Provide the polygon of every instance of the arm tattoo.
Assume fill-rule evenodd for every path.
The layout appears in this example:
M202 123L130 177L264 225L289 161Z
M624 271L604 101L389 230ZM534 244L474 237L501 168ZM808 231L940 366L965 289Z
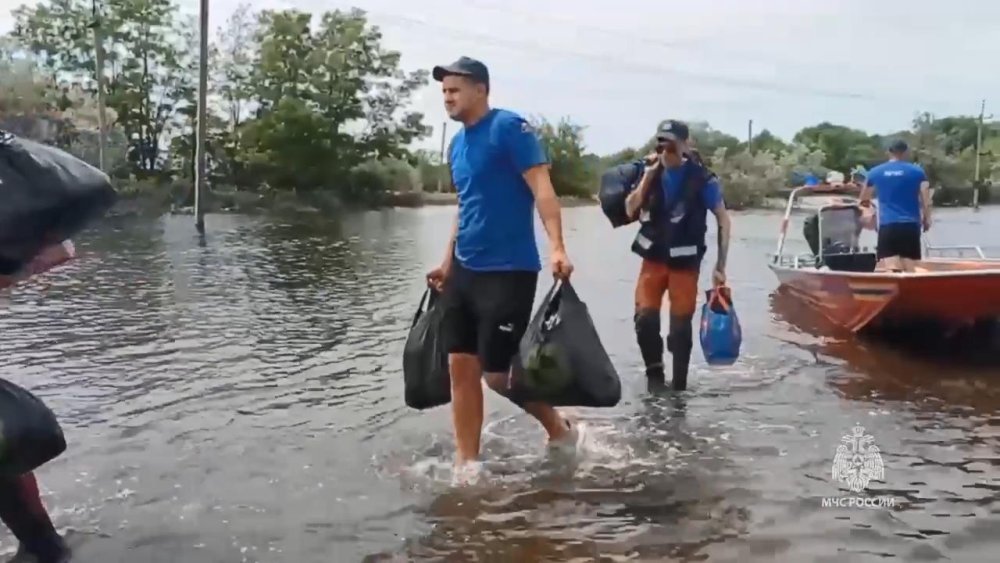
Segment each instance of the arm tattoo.
M729 228L727 224L725 227L719 226L717 235L718 243L718 253L717 262L720 268L725 268L727 260L729 241L728 232Z

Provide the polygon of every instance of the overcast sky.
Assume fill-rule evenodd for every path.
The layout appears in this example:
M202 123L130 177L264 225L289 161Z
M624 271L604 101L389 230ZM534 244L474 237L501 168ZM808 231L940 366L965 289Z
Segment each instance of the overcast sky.
M877 0L616 0L611 2L531 0L253 0L255 8L296 8L312 11L357 6L369 11L372 21L383 29L387 46L401 51L405 69L426 68L466 55L479 58L490 67L493 83L492 105L556 120L565 115L585 126L587 148L603 154L646 141L660 119L668 117L708 121L713 127L744 138L750 118L756 131L765 128L787 139L802 127L826 120L883 134L907 128L917 111L939 114L978 114L981 98L987 98L987 113L1000 111L1000 1L976 0L886 2ZM446 120L437 83L432 82L415 101L435 129L435 138L421 144L435 148L440 144L441 124ZM238 0L211 0L213 31L236 7ZM197 0L178 0L183 12L197 12ZM0 16L0 32L11 29L11 15L5 10ZM448 138L457 125L448 123Z

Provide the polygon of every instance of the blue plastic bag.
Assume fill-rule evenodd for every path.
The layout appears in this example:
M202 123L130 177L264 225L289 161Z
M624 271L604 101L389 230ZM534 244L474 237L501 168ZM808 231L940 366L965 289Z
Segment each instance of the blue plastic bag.
M706 362L710 365L732 365L739 358L742 339L742 332L740 324L731 296L730 289L722 286L706 291L706 302L703 306L700 327L700 342Z

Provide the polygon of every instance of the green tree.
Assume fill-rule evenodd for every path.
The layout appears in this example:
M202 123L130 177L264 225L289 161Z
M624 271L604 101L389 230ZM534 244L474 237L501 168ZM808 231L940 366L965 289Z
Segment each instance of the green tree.
M690 134L693 146L706 156L715 154L719 148L724 148L731 153L738 151L744 143L734 136L717 130L713 128L705 121L694 121L689 124Z
M803 183L806 177L810 174L823 179L829 170L823 164L826 159L825 155L821 150L813 149L804 145L790 145L779 153L772 153L776 158L777 164L783 169L785 181L793 185L799 185Z
M1000 136L994 136L983 143L982 150L983 154L982 157L980 174L982 178L991 179L993 184L1000 186Z
M190 72L192 20L181 21L176 18L177 8L171 0L120 0L103 5L108 11L94 20L90 3L82 0L47 0L35 6L22 6L15 11L17 29L33 51L41 58L41 65L54 77L68 76L92 93L96 91L96 66L91 25L99 25L105 38L104 49L107 55L104 72L107 90L106 103L117 114L113 125L121 128L129 142L129 160L138 177L155 176L164 161L161 149L178 110L190 104L190 90L194 78Z
M765 129L752 138L752 148L753 152L762 152L766 151L774 154L779 155L790 149L789 145L766 129Z
M599 162L599 166L602 171L617 165L641 159L644 155L640 149L629 147L612 154L600 158Z
M25 54L14 37L0 38L0 127L19 135L59 147L94 165L99 163L98 109L95 97L78 85L59 82L38 67L35 57ZM126 151L125 140L120 129L111 128L108 132L104 161L109 171L124 163ZM108 111L108 116L114 119L114 111Z
M221 100L222 110L231 131L236 131L247 115L247 110L253 99L253 85L251 81L254 70L256 51L255 37L258 33L258 21L249 4L240 3L217 31L217 43L211 54L210 80L213 91Z
M408 160L409 164L417 170L419 178L419 184L422 191L429 192L452 192L450 169L446 162L442 162L440 152L422 149L414 152Z
M391 186L377 186L370 169L357 168L369 160L404 159L409 155L406 145L430 133L419 113L403 111L416 89L428 82L426 70L406 73L399 68L400 53L382 48L380 30L369 24L361 10L325 12L316 31L312 29L310 14L294 10L261 12L255 39L257 53L246 90L257 107L256 116L240 126L241 159L253 174L273 188L303 190L338 189L345 198L371 200Z
M737 210L761 205L770 192L785 185L788 173L777 161L775 155L769 152L761 152L752 155L744 150L730 154L726 147L719 147L712 156L713 170L719 177L727 207Z
M977 138L978 118L969 116L951 116L938 119L932 119L929 124L932 131L942 136L943 150L950 154L957 154L966 149L975 147ZM984 136L987 140L995 133L989 128L984 128Z
M541 118L532 120L532 124L547 152L551 163L551 178L556 194L563 196L587 196L593 193L596 185L594 162L584 154L583 127L563 117L556 125Z
M827 157L823 164L829 169L839 171L846 174L855 166L859 164L868 167L880 160L884 152L879 137L860 130L824 122L817 125L802 129L793 138L793 142L805 145L814 150L821 150Z

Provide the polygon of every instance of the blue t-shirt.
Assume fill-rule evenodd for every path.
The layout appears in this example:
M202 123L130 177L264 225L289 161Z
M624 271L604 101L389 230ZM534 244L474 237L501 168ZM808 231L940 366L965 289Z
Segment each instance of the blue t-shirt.
M921 185L926 179L924 171L919 165L904 161L888 161L875 167L868 173L867 184L875 188L878 205L879 226L898 223L920 223L920 198L919 194Z
M662 194L667 208L675 198L683 196L683 190L685 175L690 164L686 164L675 168L667 168L662 176L661 185ZM714 210L722 200L722 190L717 178L713 177L699 190L701 201L707 210ZM685 215L684 203L678 203L672 212L673 217L679 217Z
M541 267L534 226L534 197L522 173L536 165L548 163L548 157L534 130L524 118L507 110L493 109L472 127L464 127L455 135L449 154L451 173L458 197L459 212L455 254L461 266L474 271L511 271L516 270L539 271Z

